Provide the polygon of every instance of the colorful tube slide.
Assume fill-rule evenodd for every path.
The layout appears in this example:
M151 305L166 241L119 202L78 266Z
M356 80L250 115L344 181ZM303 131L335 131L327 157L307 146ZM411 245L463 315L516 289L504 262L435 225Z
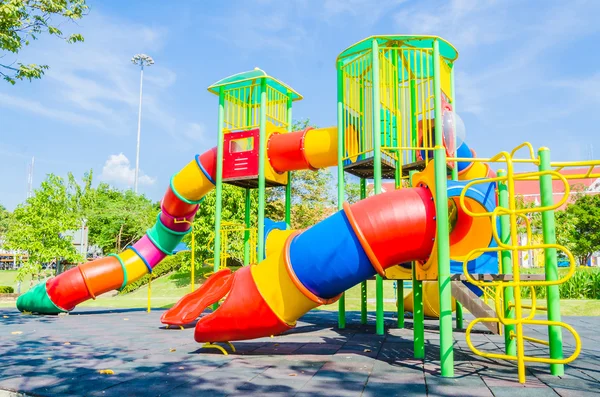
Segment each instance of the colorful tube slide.
M100 259L82 264L36 286L17 299L18 310L44 314L55 314L73 310L78 304L112 290L119 290L150 272L161 260L170 255L186 234L190 232L191 223L204 196L214 188L216 177L216 148L212 148L203 154L199 155L171 178L170 184L161 202L161 211L154 226L140 240L117 255L110 255ZM337 128L315 129L307 128L301 131L272 135L268 143L267 154L269 161L268 166L278 173L309 168L313 169L335 165L337 161Z
M201 318L195 326L195 339L199 342L214 342L250 339L278 334L292 328L303 314L320 305L336 302L342 292L377 273L383 275L386 269L397 264L413 260L425 260L431 253L436 229L434 201L428 188L421 187L393 191L368 198L353 205L346 204L342 210L304 231L273 231L269 236L266 259L259 264L245 267L234 273L230 291L219 291L226 299L217 310Z

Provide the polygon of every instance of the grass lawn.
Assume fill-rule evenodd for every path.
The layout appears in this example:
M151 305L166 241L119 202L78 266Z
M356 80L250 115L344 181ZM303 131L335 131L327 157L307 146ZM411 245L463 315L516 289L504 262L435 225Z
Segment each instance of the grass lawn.
M180 298L190 291L190 277L188 273L173 273L154 280L151 285L151 307L156 308L170 307ZM81 304L80 307L101 307L132 308L147 307L148 301L148 287L145 286L133 292L125 295L113 295L107 294ZM600 300L561 300L561 315L586 316L600 316ZM360 284L346 291L346 311L360 311ZM396 311L395 294L392 281L384 281L384 311ZM369 311L375 311L375 281L370 279L367 283L367 305ZM0 285L10 285L15 286L16 271L0 271ZM337 311L338 303L320 307L319 310ZM0 307L14 307L14 302L0 301ZM202 275L197 275L195 285L196 287L205 280ZM29 277L22 285L22 293L29 288ZM545 301L538 299L538 305L546 305ZM411 293L411 289L405 289L405 294ZM530 303L530 300L523 299L523 303Z
M16 282L17 270L0 270L0 286L10 286L14 288L16 293L17 287L17 280ZM30 285L31 280L31 276L27 276L21 285L21 292L24 292L28 290ZM37 284L37 280L35 280L33 285Z

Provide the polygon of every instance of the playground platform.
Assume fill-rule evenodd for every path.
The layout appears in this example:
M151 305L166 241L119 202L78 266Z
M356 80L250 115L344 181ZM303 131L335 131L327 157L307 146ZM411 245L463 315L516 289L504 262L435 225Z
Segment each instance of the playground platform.
M529 365L526 385L518 384L515 364L476 357L469 349L462 331L454 332L456 378L440 378L439 373L439 334L436 320L427 320L425 338L426 360L412 359L413 346L411 320L407 318L406 329L390 328L397 322L392 313L386 313L386 336L374 336L374 313L370 315L369 325L360 325L360 313L348 313L348 327L344 330L337 329L337 312L313 311L302 317L297 328L282 336L234 343L238 353L225 356L216 350L203 349L193 339L193 328L165 330L159 320L162 310L145 311L134 309L95 309L81 308L69 315L41 317L21 314L13 309L0 309L0 396L179 396L261 395L266 396L527 396L577 396L600 395L600 317L572 317L563 319L575 327L581 336L583 349L578 359L567 368L563 378L551 376L546 365ZM472 337L479 349L501 349L504 337L489 334L483 329ZM543 353L545 349L531 344L526 347L529 354ZM565 332L565 354L573 350L572 341ZM99 370L112 370L115 374L100 374Z

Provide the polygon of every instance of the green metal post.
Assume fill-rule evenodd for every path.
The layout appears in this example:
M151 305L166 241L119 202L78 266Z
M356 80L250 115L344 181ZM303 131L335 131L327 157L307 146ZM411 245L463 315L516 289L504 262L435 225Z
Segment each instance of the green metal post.
M265 180L265 168L266 146L266 120L267 98L267 82L266 78L261 78L260 91L259 126L260 129L259 138L258 191L258 215L257 258L258 262L264 259L264 230L265 208L265 191L266 187Z
M396 296L397 312L397 328L404 328L405 324L404 313L404 280L397 280Z
M222 179L223 169L223 138L224 118L224 89L222 86L219 91L218 127L217 148L216 181L215 190L216 196L215 219L214 255L214 271L218 271L220 262L220 232L222 216L222 189L223 183Z
M516 340L511 336L516 332L516 328L514 324L504 326L505 346L505 354L515 356L517 351L516 346ZM515 319L515 314L514 309L509 305L514 304L514 290L511 286L504 289L504 317L510 319ZM502 243L509 245L511 244L510 225L510 215L502 215L500 218L500 238ZM498 201L499 207L509 208L509 196L506 182L498 182ZM511 251L504 250L500 254L501 256L502 274L512 274L512 258ZM500 177L506 176L506 170L498 170L497 175Z
M437 228L436 232L438 263L438 272L440 315L439 321L440 331L440 356L441 376L446 377L454 377L453 330L452 321L450 265L449 246L449 239L447 181L447 175L446 154L443 146L441 89L440 74L440 57L439 42L436 38L433 45L433 58L434 74L433 78L435 109L435 139L434 162L436 204L436 218Z
M244 266L250 265L250 237L251 217L251 190L247 188L245 191L245 226L246 230L244 232Z
M462 329L464 328L463 323L463 307L461 303L457 301L456 302L456 328L458 329Z
M361 324L367 324L367 281L363 281L361 284ZM367 195L366 192L366 179L362 178L360 180L360 200L365 199Z
M547 315L549 321L561 322L559 285L547 286ZM550 358L558 360L563 359L563 344L561 326L548 326ZM544 244L556 244L555 223L554 210L542 212L542 227ZM557 256L556 248L545 248L545 272L547 281L555 281L559 279L558 273ZM554 204L551 175L542 175L540 178L540 196L541 206L551 206ZM544 147L539 149L540 171L547 171L551 170L550 159L550 150ZM551 373L556 376L562 376L564 373L564 364L551 364Z
M373 117L373 146L374 152L373 156L374 168L374 193L377 194L381 193L382 176L381 163L381 117L380 90L379 49L377 39L372 39L372 76L373 86L372 101L373 109L372 113ZM383 295L383 279L378 273L376 276L376 335L384 335L384 318Z
M344 148L344 117L343 102L344 88L343 73L340 62L337 65L337 130L338 134L337 141L338 146L337 150L338 164L337 174L338 180L338 210L342 210L345 196L343 159L345 151ZM338 326L340 329L344 329L346 325L345 308L345 293L343 293L338 302Z
M456 329L464 329L463 325L464 321L462 304L456 300ZM454 65L452 65L451 74L450 76L451 80L450 94L452 98L452 103L453 113L456 114L456 102L454 72ZM452 180L458 180L458 167L457 169L458 162L454 160L452 170ZM456 136L454 136L454 140L453 144L454 150L453 156L456 157L457 153L457 149Z
M412 282L413 286L412 290L413 298L413 334L414 358L418 359L422 359L425 357L424 334L424 319L423 296L423 281L417 280L416 269L416 265L413 261L412 270ZM412 179L416 171L412 169L409 173L410 180L409 181L412 187Z
M223 131L224 127L224 88L220 86L219 91L218 127L217 128L218 135L217 140L216 179L215 192L216 196L215 215L215 226L214 249L214 270L215 272L219 270L220 260L221 237L220 232L222 216L222 192L223 182L222 178L223 170L223 147L224 135ZM215 303L213 309L217 308L219 304Z
M397 316L397 328L404 328L405 324L404 315L404 284L403 280L397 280L396 296ZM402 172L400 164L399 157L401 155L400 151L396 151L395 170L395 187L398 188L401 186L401 176Z
M424 340L424 320L423 297L423 281L417 280L416 273L416 265L413 261L412 269L413 297L413 332L414 358L421 359L425 357ZM411 128L411 147L417 147L418 126L417 111L418 110L417 103L418 95L416 87L416 80L411 76L410 85L410 106ZM416 171L409 171L409 182L412 187L412 178ZM412 161L416 162L416 151L412 150Z
M418 108L417 103L418 95L416 85L416 80L411 77L410 84L410 104L411 126L411 147L417 147L418 127L418 113L417 115ZM412 161L415 162L416 160L416 150L412 150Z
M456 108L455 81L454 66L453 64L451 71L450 77L451 81L451 91L450 95L452 96L452 104L453 112L455 115L457 111ZM454 161L452 172L452 180L458 180L458 174L457 161ZM456 141L456 137L454 137L454 150L453 157L456 157L457 153ZM458 321L458 315L457 317L457 323ZM459 305L459 302L456 303ZM457 312L458 314L458 309Z
M287 175L288 179L285 190L285 221L288 229L291 229L291 211L292 189L292 172L288 172ZM287 110L287 121L288 131L292 131L293 126L292 111L292 93L288 93Z

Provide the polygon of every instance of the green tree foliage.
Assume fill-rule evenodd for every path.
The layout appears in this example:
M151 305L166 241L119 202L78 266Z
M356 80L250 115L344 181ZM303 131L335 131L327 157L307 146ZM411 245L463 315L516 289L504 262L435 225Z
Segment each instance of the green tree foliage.
M8 230L11 218L11 214L4 206L0 204L0 246L5 239L6 234Z
M353 204L360 201L360 179L356 177L350 175L346 175L345 186L345 199L348 203Z
M63 20L76 21L86 15L88 8L85 0L1 0L0 5L0 52L18 54L24 46L28 46L33 40L37 40L43 33L59 37L69 43L81 42L85 39L79 34L64 35L59 27ZM9 83L15 84L16 80L29 80L41 78L49 65L26 64L18 63L6 64L0 63L0 76Z
M100 183L98 187L89 191L86 195L85 191L80 192L80 206L86 217L89 230L89 243L100 247L104 253L117 253L132 244L144 235L147 229L154 224L160 209L158 203L154 203L143 195L139 195L130 190L120 191L105 183Z
M216 196L215 189L206 195L200 206L193 224L194 230L196 263L210 266L214 265L211 261L214 256L214 232L216 212ZM245 189L240 188L224 183L222 199L223 206L222 217L222 224L228 223L245 224ZM239 261L243 259L243 232L230 233L227 242L227 253ZM251 226L256 227L257 221L256 217L258 205L257 190L251 190ZM188 252L182 266L182 270L189 270L190 258ZM186 235L183 241L189 246L191 242L191 233Z
M557 237L559 242L567 247L577 259L580 265L585 265L593 253L600 250L600 195L586 195L580 194L574 203L569 205L565 211L557 213Z
M28 274L38 274L44 263L48 263L57 258L62 258L69 262L77 262L82 259L73 246L70 237L62 235L67 231L76 229L80 227L80 219L73 193L74 189L72 175L66 180L50 173L47 178L28 200L15 209L7 235L6 247L10 249L27 252L30 258L19 270L18 279L22 280Z

